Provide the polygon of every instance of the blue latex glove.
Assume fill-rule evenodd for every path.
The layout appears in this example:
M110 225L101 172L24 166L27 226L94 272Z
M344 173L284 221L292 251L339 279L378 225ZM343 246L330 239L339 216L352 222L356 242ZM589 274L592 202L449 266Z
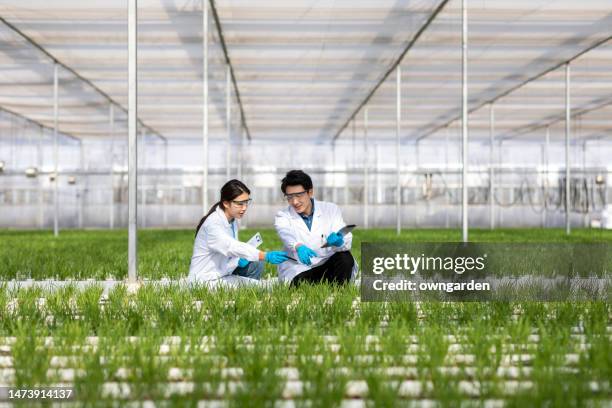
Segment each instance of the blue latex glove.
M343 245L344 243L344 239L342 235L337 232L332 232L327 238L327 244L330 246L339 247Z
M238 267L242 268L246 267L249 263L249 261L243 258L240 258L238 262Z
M269 263L272 264L279 264L288 260L287 254L285 252L281 251L270 251L266 253L264 260Z
M314 257L318 256L317 255L313 250L308 247L304 245L300 245L297 249L298 259L299 257L300 262L306 265L311 265L311 261L310 258Z

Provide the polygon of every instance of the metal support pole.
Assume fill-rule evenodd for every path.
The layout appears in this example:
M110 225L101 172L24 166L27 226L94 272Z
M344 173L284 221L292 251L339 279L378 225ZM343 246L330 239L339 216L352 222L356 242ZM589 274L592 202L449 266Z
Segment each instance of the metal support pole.
M415 228L419 228L420 222L420 215L419 213L420 209L419 202L421 198L418 193L418 182L420 173L420 144L418 138L415 141L415 160L416 166L414 174L415 180L415 186L417 189L415 192L415 205L414 209L415 221L415 225L414 223ZM423 172L425 180L424 182L426 183L427 177ZM425 192L421 188L421 193Z
M28 159L29 163L33 164L34 160L30 155L34 156L34 145L33 141L34 137L34 132L32 128L32 132L28 132L28 141L27 145ZM27 203L30 203L29 199L28 199ZM26 131L24 127L24 129L24 134ZM28 193L29 195L29 191L28 189Z
M367 105L364 109L364 143L363 156L364 186L363 199L364 207L363 216L364 228L369 229L369 180L368 163L369 165L368 156L368 109Z
M586 184L588 179L587 177L586 166L586 151L587 145L586 147L587 142L585 139L582 144L582 174ZM590 221L589 223L590 209L588 206L589 201L588 198L589 191L588 190L588 184L587 184L587 189L585 192L587 207L584 209L586 210L583 214L583 225L585 228L589 227Z
M400 178L401 174L400 169L400 152L401 110L401 66L399 63L396 69L396 232L398 236L401 232L401 183Z
M246 174L243 175L244 152L244 148L243 144L246 136L246 130L244 126L241 126L240 131L239 151L238 168L238 179L242 181L248 185L248 181L246 179ZM248 224L248 216L249 212L247 212L244 217L240 221L240 228L247 228Z
M58 91L58 64L54 63L53 95L53 108L54 126L53 130L54 142L54 173L55 177L53 186L54 190L53 197L54 195L54 235L56 238L59 234L59 193L58 195L59 179L58 162L59 158L58 133L58 117L59 111L58 100L59 96Z
M237 179L242 180L242 162L243 156L242 157L243 150L242 152L243 144L243 130L242 126L239 133L240 137L239 138L237 159Z
M164 141L164 171L165 175L164 180L165 181L162 185L163 198L162 202L163 210L163 222L164 228L168 226L168 216L167 212L168 198L169 193L166 187L170 184L168 180L169 179L168 158L168 141L166 138Z
M230 67L228 64L226 67L226 132L227 130L226 139L226 180L229 180L231 175L230 169L231 165L231 122L231 79Z
M147 222L146 216L147 210L147 183L149 182L149 178L147 175L147 170L148 162L146 149L147 151L146 140L147 134L146 129L142 126L141 131L141 143L142 161L142 165L141 172L142 170L141 185L140 189L141 191L141 228L146 228Z
M545 164L545 160L546 153L545 151L546 147L544 142L540 146L540 166L537 171L541 181L540 184L541 184L540 188L543 194L545 194L544 189L544 175L543 177L544 172L543 168ZM545 200L545 196L543 195L542 203L542 210L540 213L540 217L541 221L540 224L541 228L546 228L546 215Z
M128 0L128 278L130 282L135 282L137 278L137 271L138 267L137 260L137 0Z
M468 242L468 161L468 117L467 106L468 100L467 77L467 36L468 32L467 21L467 0L462 0L462 242Z
M208 0L202 0L203 34L202 42L203 50L203 126L202 130L203 142L203 171L202 194L202 203L203 207L202 212L204 215L208 210L208 167L209 161L208 148L209 150L208 141L209 126L208 119L208 99L209 94L208 79L208 42L209 28L208 5Z
M110 166L110 190L109 213L109 229L114 229L114 210L115 212L114 203L114 105L111 103L109 106L109 135L111 139Z
M81 139L79 142L79 167L81 176L76 185L77 194L78 198L78 217L77 215L78 223L78 228L81 229L83 228L83 206L84 198L83 196L85 192L84 175L85 174L84 163L85 162L84 157L85 152L84 151L83 141Z
M445 196L446 200L445 204L445 228L449 228L450 224L449 213L449 208L451 203L450 200L450 190L448 184L448 180L449 180L448 176L449 172L448 161L448 145L449 147L448 139L448 135L449 131L448 126L445 129L444 155L445 159L445 167L444 165L446 184L445 182L446 189Z
M571 231L570 220L571 205L570 194L571 194L570 187L571 182L570 177L570 131L571 119L570 96L570 65L568 62L565 67L565 168L565 206L566 212L565 217L566 231L566 235L569 235Z
M498 149L497 147L498 153L497 155L498 157L497 161L498 165L498 180L497 184L502 187L498 187L499 190L503 191L504 184L503 183L502 163L503 161L503 141L504 140L500 139L498 145ZM504 221L504 216L503 208L499 207L497 224L502 228ZM512 187L510 190L510 194L514 193ZM509 202L513 202L512 198Z
M16 151L16 132L15 117L10 115L10 135L9 150L10 166L13 170L17 167L16 156L15 149Z
M549 169L550 135L550 129L548 125L546 128L545 141L544 164L545 168L544 187L544 204L543 202L544 208L544 227L546 227L548 223L548 200L549 178Z
M354 169L356 161L356 119L353 119L352 124L352 150L351 161L351 165Z
M495 228L495 203L494 196L495 192L494 175L494 142L495 126L494 109L494 105L493 103L490 104L489 131L489 221L491 231Z
M349 164L345 154L344 167L344 172L343 170L344 178L344 190L343 188L344 194L344 204L347 205L349 204L349 193L348 195L349 189L349 179L348 181L349 175L348 168Z
M336 180L337 177L336 172L336 144L335 140L333 141L332 142L332 199L334 203L337 203L338 199L337 195Z
M38 177L38 191L39 223L39 228L42 229L44 228L44 194L42 181L42 177ZM42 170L43 164L43 158L42 143L44 135L44 128L40 125L40 136L38 140L37 147L37 167L39 172L43 171Z
M379 143L376 143L375 148L375 156L376 163L375 161L376 177L376 204L382 204L382 198L381 177L380 154L380 147ZM375 222L376 224L376 217Z

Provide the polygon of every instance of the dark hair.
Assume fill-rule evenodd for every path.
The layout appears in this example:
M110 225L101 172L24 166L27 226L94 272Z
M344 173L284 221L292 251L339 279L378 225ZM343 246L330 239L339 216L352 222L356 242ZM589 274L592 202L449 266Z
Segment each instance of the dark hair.
M200 221L196 229L195 234L197 236L198 231L204 223L207 218L221 205L223 201L232 201L237 197L244 193L250 194L250 191L246 185L242 182L236 179L232 179L224 184L221 189L220 194L220 200L213 205L208 212Z
M301 170L292 170L287 172L281 183L281 189L284 195L286 192L286 188L289 186L293 186L300 185L307 191L312 189L313 185L311 177L307 174Z

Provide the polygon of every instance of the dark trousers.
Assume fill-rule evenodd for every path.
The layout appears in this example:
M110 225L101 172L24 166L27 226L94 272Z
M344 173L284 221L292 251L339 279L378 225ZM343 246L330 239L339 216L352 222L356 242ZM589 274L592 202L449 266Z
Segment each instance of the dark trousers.
M304 282L314 283L323 282L327 282L339 284L343 284L348 283L352 275L352 271L354 264L354 260L350 251L344 251L340 252L337 252L329 258L326 262L311 269L305 271L294 277L291 282L291 286L296 286Z

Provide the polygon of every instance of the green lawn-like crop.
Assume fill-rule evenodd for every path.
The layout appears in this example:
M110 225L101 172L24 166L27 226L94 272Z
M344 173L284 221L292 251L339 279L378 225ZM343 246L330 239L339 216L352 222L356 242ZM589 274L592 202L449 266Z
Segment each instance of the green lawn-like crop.
M336 287L325 284L295 288L279 285L270 290L250 288L209 290L201 287L143 285L135 294L118 285L101 300L102 287L94 286L82 290L70 285L57 290L0 288L0 386L30 388L61 384L74 386L76 406L121 406L130 401L155 401L170 406L196 406L199 401L220 401L230 406L272 407L283 401L294 401L296 406L333 407L349 401L362 401L365 406L392 407L435 401L438 406L485 406L491 401L513 407L538 406L562 407L605 406L612 405L612 306L607 302L361 303L357 286ZM124 278L126 274L127 238L126 231L63 231L57 240L48 232L2 231L0 254L2 279ZM194 231L139 231L140 275L147 278L178 278L187 276ZM501 242L612 242L612 234L606 231L576 230L567 238L562 230L507 229L494 231L476 230L470 234L474 241ZM459 241L460 233L454 230L407 230L398 238L392 230L355 231L353 248L358 258L360 241ZM277 249L280 243L272 230L261 230L265 249ZM124 394L112 394L113 387L123 387ZM240 232L244 241L256 230Z
M0 231L0 280L23 279L124 279L127 275L127 230L108 230L86 231L70 230L62 231L57 239L48 231ZM138 232L139 277L153 279L187 277L193 245L193 230L142 230ZM575 229L569 237L560 229L499 229L494 231L484 230L471 230L470 240L478 242L612 242L612 231L584 229ZM383 229L362 230L356 229L353 235L353 254L360 260L360 243L364 241L438 242L457 242L461 240L460 231L436 229L405 230L398 237L393 230ZM245 241L258 231L263 235L263 250L280 249L280 240L273 229L248 229L240 232L241 239ZM266 275L275 275L272 267L266 266Z

